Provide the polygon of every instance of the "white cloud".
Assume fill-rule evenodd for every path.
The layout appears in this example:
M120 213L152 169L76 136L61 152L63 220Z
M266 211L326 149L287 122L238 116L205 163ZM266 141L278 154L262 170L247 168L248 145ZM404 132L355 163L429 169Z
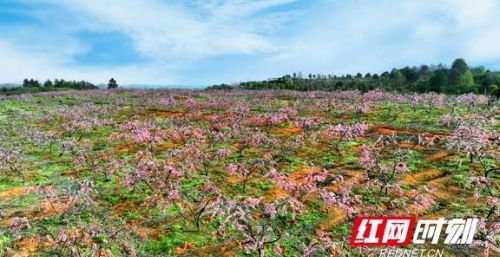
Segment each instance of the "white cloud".
M293 2L293 0L248 1L250 0L210 1L206 2L196 1L192 7L198 7L194 10L190 10L179 4L168 3L157 0L98 0L94 1L80 0L71 1L51 0L49 2L60 6L86 18L90 24L125 32L134 40L137 50L147 56L162 60L168 58L185 58L194 59L226 54L251 54L261 52L268 52L273 50L273 38L265 36L266 32L258 24L267 19L276 20L275 16L250 17L255 13L267 8ZM203 11L203 14L196 11Z
M500 26L500 9L498 0L489 0L480 2L448 0L442 1L424 1L331 1L313 10L314 15L304 23L300 33L291 41L286 42L289 48L278 54L268 58L266 70L270 67L280 67L282 72L302 71L316 73L376 72L406 65L449 63L456 57L463 57L475 64L494 62L500 63Z
M69 1L57 0L31 1L25 3L38 4L42 2L51 5L47 10L36 9L32 15L43 21L44 28L16 27L8 31L2 30L9 37L4 39L1 50L15 64L4 68L0 75L8 74L9 81L18 81L25 77L33 76L41 79L57 77L76 79L84 79L96 82L103 81L111 76L116 76L126 83L195 83L188 81L193 77L181 73L201 59L224 55L251 55L259 53L269 53L277 49L270 31L277 28L294 14L287 12L274 12L256 17L252 15L268 8L293 2L296 0L266 0L192 1L190 10L184 5L156 0L98 0L94 1L80 0ZM123 32L132 39L136 52L151 60L145 64L127 65L116 67L94 67L75 64L74 57L89 50L86 44L73 37L80 30L87 30L103 32ZM25 69L11 69L15 66ZM197 79L196 83L205 83Z
M43 0L58 11L56 22L47 23L45 30L37 32L31 28L14 28L20 31L0 31L6 35L0 42L0 77L6 81L18 80L28 76L55 78L63 76L99 81L104 81L112 75L127 83L197 83L201 84L218 83L278 76L284 73L298 71L315 73L378 72L405 65L449 63L456 57L463 57L473 64L486 64L500 66L500 0L486 0L479 2L462 0L380 1L358 0L349 1L327 0L196 0L189 1L131 0ZM86 44L74 38L74 32L84 30L104 32L122 32L130 37L137 52L149 61L139 64L100 68L75 64L75 55L88 50ZM299 1L302 9L280 8ZM56 26L61 35L53 35L49 32ZM46 17L47 12L40 12L35 15ZM37 40L29 40L30 36Z
M103 83L112 77L118 78L118 83L148 83L153 84L161 81L164 83L174 83L177 78L174 71L168 67L162 67L147 65L132 65L116 67L107 67L103 68L88 66L71 66L66 63L68 56L62 54L32 51L21 48L0 39L0 56L2 60L0 63L0 74L1 82L18 83L26 78L34 78L43 81L47 79L58 79L62 78L68 80L84 80L96 83Z

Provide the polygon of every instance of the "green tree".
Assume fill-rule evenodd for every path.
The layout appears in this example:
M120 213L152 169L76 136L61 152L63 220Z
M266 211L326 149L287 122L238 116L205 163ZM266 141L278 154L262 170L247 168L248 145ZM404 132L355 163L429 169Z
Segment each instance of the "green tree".
M460 74L462 74L466 72L469 68L466 62L463 58L456 58L452 64L451 70L452 69L458 70Z
M24 79L23 82L23 87L28 88L36 87L40 87L40 83L36 80L32 79Z
M429 83L428 91L438 92L439 93L444 91L444 89L448 87L448 74L446 70L439 70L434 73L434 75L430 78Z
M466 70L459 78L458 85L458 93L467 93L475 91L474 88L474 78L472 73L470 70Z
M492 94L497 91L498 91L498 86L494 84L490 85L489 85L488 89L488 93Z
M459 58L454 61L450 70L449 71L449 82L446 88L446 93L453 93L453 94L470 92L474 91L474 77L467 64L463 58Z
M113 78L111 78L108 83L108 89L111 89L118 88L118 86L117 81Z
M51 80L47 80L44 82L44 86L45 88L49 88L53 87L54 84L53 84Z

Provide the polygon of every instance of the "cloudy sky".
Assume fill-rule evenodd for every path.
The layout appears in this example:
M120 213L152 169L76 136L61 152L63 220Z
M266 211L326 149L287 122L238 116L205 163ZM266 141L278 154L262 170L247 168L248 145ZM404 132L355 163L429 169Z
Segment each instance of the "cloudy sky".
M293 72L335 74L362 72L380 72L391 68L409 65L449 63L456 57L464 57L471 65L482 65L491 69L500 69L500 0L465 1L457 0L382 1L358 0L91 0L0 0L0 83L21 81L25 76L41 80L57 78L85 80L100 83L114 77L121 83L193 85L208 85L274 77Z

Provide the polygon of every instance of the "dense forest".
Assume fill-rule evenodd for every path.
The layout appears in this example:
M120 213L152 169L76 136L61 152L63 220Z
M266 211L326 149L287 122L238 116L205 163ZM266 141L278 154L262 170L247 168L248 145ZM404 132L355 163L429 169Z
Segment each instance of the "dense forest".
M349 74L340 76L333 75L310 74L305 77L300 73L296 73L279 78L262 81L252 81L244 82L234 85L229 85L225 84L212 86L208 89L230 89L237 88L253 90L256 89L282 89L306 91L319 90L325 90L329 91L338 90L359 90L363 92L376 89L387 91L408 92L432 92L452 94L473 93L485 93L500 96L500 72L495 72L487 70L483 67L469 67L464 59L458 58L452 64L450 68L445 65L425 65L395 69L378 74L374 74L368 73L364 75L360 73L353 75Z
M16 87L6 87L0 88L0 94L11 95L15 94L28 93L46 92L50 91L71 90L85 90L98 89L99 87L89 82L85 81L67 81L63 79L47 80L43 83L41 83L37 80L31 79L24 79L22 86ZM118 84L114 78L109 80L107 87L109 88L117 88Z

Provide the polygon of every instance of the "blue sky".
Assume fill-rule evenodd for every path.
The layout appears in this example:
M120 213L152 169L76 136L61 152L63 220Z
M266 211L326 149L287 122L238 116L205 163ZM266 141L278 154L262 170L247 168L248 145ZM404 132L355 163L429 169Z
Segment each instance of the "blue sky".
M450 63L455 57L464 57L472 65L482 65L491 69L500 69L500 0L468 1L454 0L386 1L354 0L346 1L332 0L77 0L0 0L0 83L17 82L28 76L41 80L58 78L86 80L101 84L113 76L122 84L208 85L274 77L293 72L333 74L377 72L408 65Z

